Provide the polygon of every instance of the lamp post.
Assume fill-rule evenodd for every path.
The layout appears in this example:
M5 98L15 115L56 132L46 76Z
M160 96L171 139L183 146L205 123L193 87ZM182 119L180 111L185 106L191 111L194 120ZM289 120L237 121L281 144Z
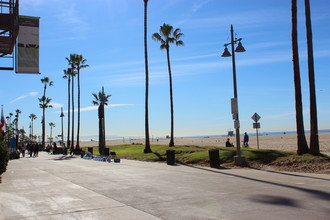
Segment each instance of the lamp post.
M64 117L63 108L61 108L61 116L60 114L61 120L61 127L62 127L61 131L62 129L61 133L61 137L62 139L61 144L62 146L64 142L62 141L64 141L63 132L63 119Z
M245 157L241 156L240 141L240 133L239 129L240 127L238 109L237 87L236 76L235 54L235 52L245 52L245 50L241 43L242 38L237 39L236 37L234 40L234 33L233 26L232 24L230 29L231 35L231 42L224 45L225 47L223 54L220 56L224 57L228 57L232 56L233 81L234 93L234 97L231 101L232 107L232 111L234 122L234 126L236 130L236 142L237 154L234 158L235 164L241 166L245 164ZM228 46L231 45L231 49L232 53L231 55L227 47ZM234 50L234 46L237 42L238 44L236 50Z

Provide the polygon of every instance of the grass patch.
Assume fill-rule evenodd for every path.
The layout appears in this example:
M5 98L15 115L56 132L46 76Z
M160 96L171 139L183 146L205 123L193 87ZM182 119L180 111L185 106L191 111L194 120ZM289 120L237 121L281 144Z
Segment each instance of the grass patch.
M233 166L233 158L236 154L236 148L232 147L197 146L195 145L179 145L172 147L165 145L151 145L152 153L144 153L145 145L134 145L129 144L125 145L115 145L107 146L111 152L116 152L117 156L121 158L128 159L145 161L160 162L166 161L166 150L175 150L175 159L177 163L190 164L208 166L209 162L209 155L208 150L213 149L219 149L220 155L220 160L221 164L228 164ZM287 171L301 171L297 168L301 167L305 169L302 171L311 172L327 169L327 166L330 167L330 157L325 155L315 156L307 154L305 155L298 155L293 152L270 150L261 150L249 148L242 148L241 153L246 159L249 166L258 168L266 166L281 167L289 167L297 169ZM98 147L93 147L93 155L99 155ZM87 152L88 147L81 148ZM314 168L306 169L308 166ZM323 164L319 166L316 164Z

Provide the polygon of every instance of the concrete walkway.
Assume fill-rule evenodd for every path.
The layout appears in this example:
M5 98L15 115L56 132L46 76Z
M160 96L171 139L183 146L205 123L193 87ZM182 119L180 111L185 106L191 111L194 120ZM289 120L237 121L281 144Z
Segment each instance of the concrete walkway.
M274 172L248 169L217 169L183 166L169 166L163 163L157 163L123 160L119 164L85 160L78 157L64 157L60 155L49 155L42 152L38 158L24 158L10 161L7 171L2 176L2 182L0 186L0 219L79 219L154 220L158 219L175 220L238 219L288 219L293 220L330 219L330 175Z

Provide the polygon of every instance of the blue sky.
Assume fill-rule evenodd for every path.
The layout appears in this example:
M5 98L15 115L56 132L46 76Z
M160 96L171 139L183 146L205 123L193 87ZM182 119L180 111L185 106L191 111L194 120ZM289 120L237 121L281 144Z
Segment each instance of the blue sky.
M233 96L233 88L231 58L222 58L223 45L230 41L230 25L233 24L236 36L243 38L242 42L247 52L236 54L238 96L241 132L254 132L251 116L256 112L261 116L261 132L284 131L295 131L294 91L291 42L291 1L283 0L231 0L150 0L148 6L148 40L150 87L149 107L150 135L156 137L170 135L170 115L169 86L166 53L159 49L159 43L152 40L151 35L157 31L164 22L182 30L185 47L170 47L173 80L175 131L175 136L211 135L224 134L234 129L231 113L230 100ZM98 125L97 110L92 104L92 93L97 93L104 85L105 93L113 95L110 99L110 107L106 109L106 135L136 137L144 137L144 108L145 82L143 32L143 0L20 0L20 14L40 17L40 75L24 74L16 74L12 71L1 71L1 102L4 106L5 116L17 109L22 111L19 120L19 127L23 127L29 132L29 115L34 112L38 117L34 124L36 134L41 135L41 125L42 111L39 107L38 98L42 96L43 87L40 79L47 76L54 81L54 86L47 89L47 96L52 98L54 108L47 110L47 124L53 121L56 125L52 133L57 135L61 133L60 106L67 110L67 81L63 79L63 70L68 67L65 58L72 53L83 54L90 67L81 71L81 135L83 140L98 134ZM330 17L329 12L330 4L329 0L311 0L318 115L319 129L330 129L330 76L329 72L330 50ZM298 1L299 45L305 129L309 130L309 99L305 21L303 1ZM47 126L47 136L51 129Z

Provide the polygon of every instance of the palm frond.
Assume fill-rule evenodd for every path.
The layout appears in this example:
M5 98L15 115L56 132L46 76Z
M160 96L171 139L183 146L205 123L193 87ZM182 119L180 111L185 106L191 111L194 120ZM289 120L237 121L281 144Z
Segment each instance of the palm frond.
M163 40L159 33L155 33L152 35L152 39L156 41L161 41L159 42L163 41Z
M184 46L184 42L180 40L178 41L176 41L176 46Z

